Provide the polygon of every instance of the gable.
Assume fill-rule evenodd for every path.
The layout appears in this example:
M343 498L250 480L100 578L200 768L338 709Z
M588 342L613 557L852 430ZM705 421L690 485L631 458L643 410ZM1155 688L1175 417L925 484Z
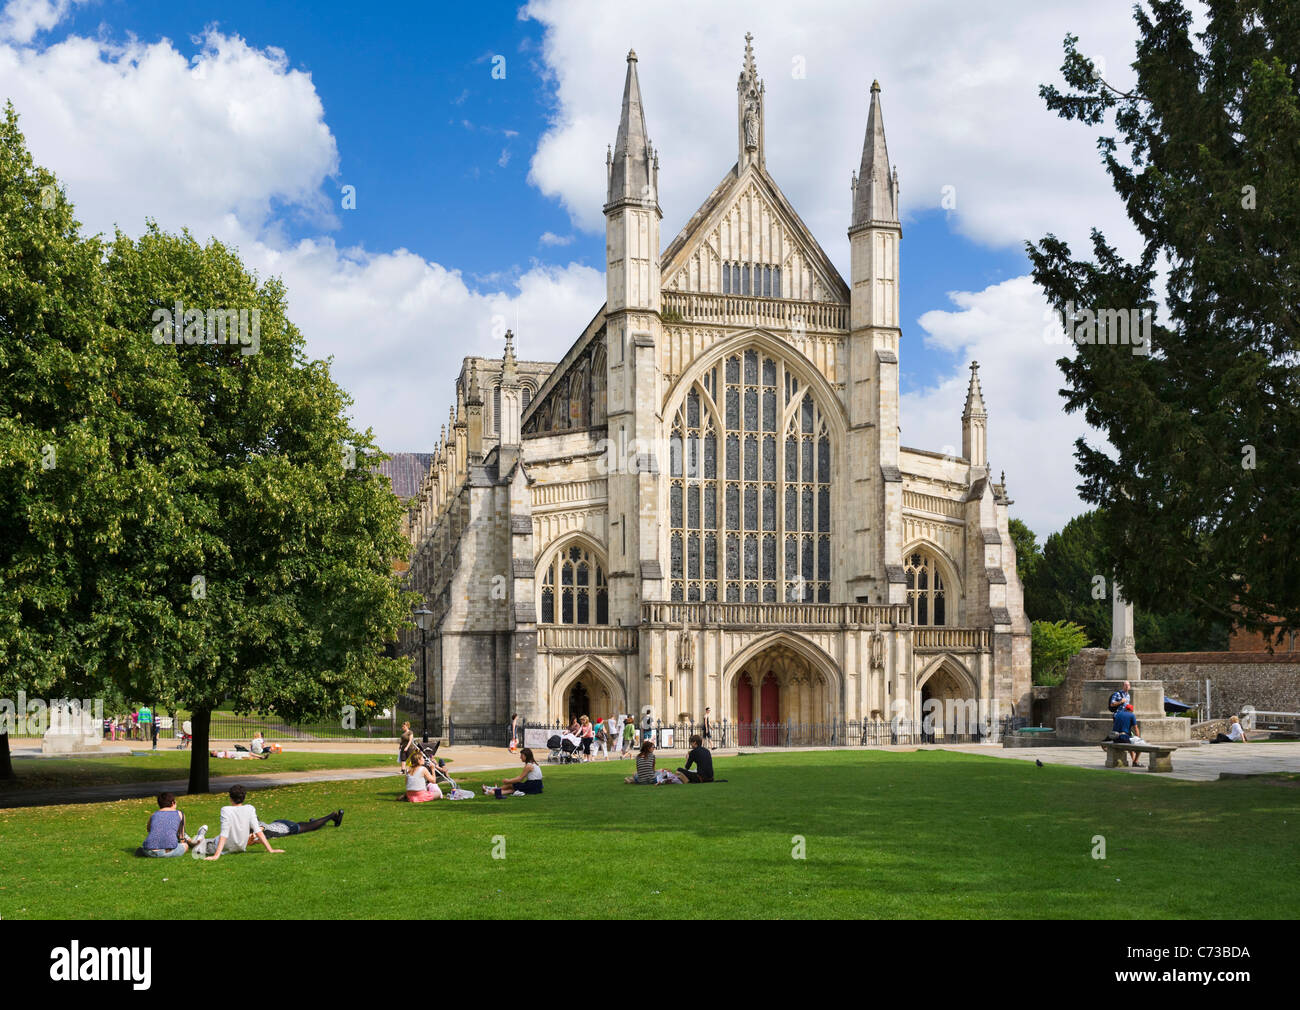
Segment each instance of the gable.
M769 175L760 166L750 164L738 177L734 166L666 250L662 262L662 285L664 290L718 294L745 294L743 290L732 291L723 275L724 266L760 267L765 275L780 270L780 298L810 301L849 302L849 289L830 260ZM751 284L749 294L759 294Z

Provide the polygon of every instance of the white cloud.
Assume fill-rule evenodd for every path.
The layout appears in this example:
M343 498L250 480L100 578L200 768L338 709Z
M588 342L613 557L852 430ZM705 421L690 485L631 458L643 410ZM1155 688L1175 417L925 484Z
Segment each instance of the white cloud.
M615 138L628 49L635 47L648 131L661 156L660 190L666 240L676 233L736 159L736 78L742 63L745 30L753 31L757 67L766 81L766 155L768 168L845 273L851 174L859 165L872 79L879 78L890 157L898 167L905 214L939 207L943 186L955 186L957 230L985 244L1017 247L1050 231L1074 243L1085 242L1089 228L1098 224L1117 240L1132 241L1132 230L1098 160L1094 131L1047 112L1037 93L1039 84L1059 81L1063 36L1078 33L1083 51L1105 58L1111 81L1127 83L1136 29L1128 5L1097 6L1082 17L1077 4L1063 0L1009 0L994 7L927 0L903 5L875 0L805 0L795 15L787 6L669 0L651 5L532 0L524 12L546 26L543 56L559 94L557 112L532 161L530 181L566 206L576 226L597 233L602 227L606 148Z
M547 230L540 236L539 240L542 245L549 246L566 246L572 243L576 237L572 234L561 236Z
M0 14L0 39L27 45L39 33L47 31L63 20L75 4L84 4L89 0L11 0Z
M208 29L191 59L166 40L148 44L133 40L119 46L74 36L44 49L0 45L0 90L14 102L34 156L54 170L68 187L87 230L110 233L115 224L132 233L139 230L147 215L171 226L187 225L197 234L228 235L239 229L257 231L271 223L274 202L291 205L298 213L328 225L332 212L321 191L322 181L338 171L338 152L310 75L289 67L286 54L277 49L255 49L240 38Z
M539 360L558 360L604 299L604 274L576 264L564 268L538 267L492 280L497 292L472 292L459 272L402 249L390 252L338 248L329 237L287 245L278 228L286 209L325 230L335 223L331 193L337 190L338 150L310 75L291 68L284 51L253 48L240 38L209 29L190 58L168 40L114 44L73 36L46 48L0 42L0 91L13 99L34 158L58 174L88 231L140 233L148 216L170 231L187 227L202 240L211 235L237 246L246 264L262 276L281 274L289 290L291 316L306 337L309 356L334 358L334 376L354 397L353 416L391 450L430 450L453 392L449 380L466 354L500 355L503 343L492 335L495 319L516 330L519 356ZM55 24L57 13L20 11L11 3L5 15L19 24ZM16 42L32 35L24 28L11 30Z
M1065 380L1055 361L1076 352L1071 344L1049 342L1049 306L1029 277L1019 277L976 292L951 292L954 309L929 311L919 319L925 343L959 355L960 364L954 373L901 398L902 443L909 446L945 452L945 446L961 447L961 418L969 382L968 362L978 361L980 382L988 413L988 457L996 476L1005 469L1013 515L1023 520L1043 539L1086 508L1074 490L1079 480L1074 468L1074 439L1084 436L1092 446L1105 445L1103 436L1087 426L1080 414L1066 415L1058 392ZM1089 348L1090 353L1131 353L1131 348ZM907 336L900 355L906 364Z
M437 439L453 393L451 381L465 355L501 356L504 348L500 335L507 327L515 331L518 357L533 360L558 360L604 299L604 274L576 263L563 268L536 266L522 275L510 289L484 294L472 292L460 274L405 250L383 253L338 249L330 240L316 240L281 251L260 243L240 247L248 265L283 277L289 292L291 318L307 336L311 355L334 358L333 373L355 399L354 414L363 428L372 425L381 444L392 451L428 451Z

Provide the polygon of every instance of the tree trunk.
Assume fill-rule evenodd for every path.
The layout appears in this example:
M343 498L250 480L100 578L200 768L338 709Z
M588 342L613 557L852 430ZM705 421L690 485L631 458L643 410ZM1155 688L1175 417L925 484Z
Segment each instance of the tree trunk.
M196 710L191 713L192 748L188 792L192 794L209 792L209 763L210 710Z
M9 739L8 733L0 733L0 780L13 780L15 776L12 763Z

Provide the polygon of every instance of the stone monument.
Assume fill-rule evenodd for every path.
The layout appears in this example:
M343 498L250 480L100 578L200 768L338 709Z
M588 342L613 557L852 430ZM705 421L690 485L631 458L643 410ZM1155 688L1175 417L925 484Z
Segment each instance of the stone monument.
M1105 668L1106 679L1084 682L1082 686L1082 715L1059 717L1056 723L1057 743L1079 745L1103 742L1113 726L1113 716L1108 707L1110 696L1129 681L1131 700L1142 740L1152 743L1183 743L1191 740L1191 724L1189 719L1166 717L1164 709L1163 681L1141 679L1141 662L1135 651L1133 605L1123 599L1118 585L1114 585L1112 595L1113 633Z

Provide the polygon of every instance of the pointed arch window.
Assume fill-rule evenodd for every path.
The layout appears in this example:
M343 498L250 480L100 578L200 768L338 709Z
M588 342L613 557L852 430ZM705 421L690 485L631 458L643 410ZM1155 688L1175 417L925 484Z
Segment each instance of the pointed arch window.
M830 514L832 447L825 418L808 390L804 390L781 358L751 349L731 355L708 370L687 394L673 422L669 488L670 588L672 600L747 602L830 602L832 536Z
M558 551L542 575L540 607L541 624L608 625L608 587L605 570L600 559L585 547L574 545Z
M501 386L498 384L493 386L493 399L492 403L493 421L493 431L499 435L501 430Z
M924 626L944 626L947 622L946 586L936 556L926 551L915 551L906 558L905 571L907 594L913 624Z

